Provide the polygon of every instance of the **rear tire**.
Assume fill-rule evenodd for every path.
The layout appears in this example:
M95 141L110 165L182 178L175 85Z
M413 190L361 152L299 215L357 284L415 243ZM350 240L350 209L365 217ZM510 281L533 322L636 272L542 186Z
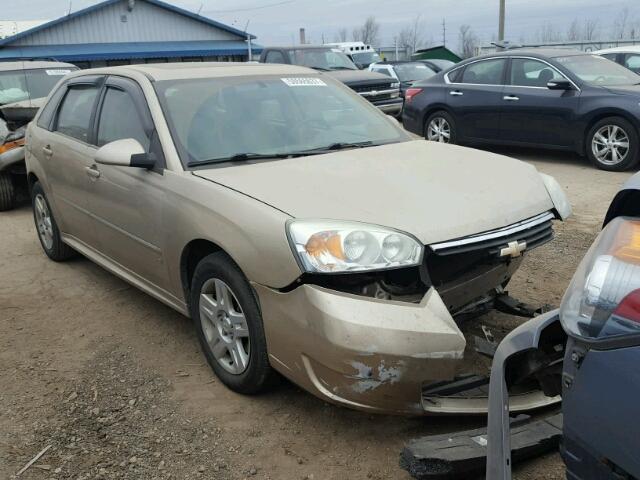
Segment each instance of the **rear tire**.
M15 207L16 199L16 192L15 187L12 176L7 173L0 173L0 211L7 211L12 209Z
M429 116L426 120L423 133L426 140L440 143L457 144L457 134L455 121L449 113L445 111L437 111Z
M200 344L207 360L215 374L231 390L244 394L257 394L271 386L277 377L269 362L262 318L256 295L248 281L235 262L222 251L207 256L198 263L191 284L190 304L191 314Z
M639 138L638 133L633 125L622 117L607 117L594 124L587 134L585 149L588 157L594 166L600 169L608 171L625 171L636 165L638 161Z
M48 257L52 260L58 262L64 261L75 256L76 252L70 247L62 241L58 227L43 189L39 182L35 182L31 191L32 205L37 234L43 249Z

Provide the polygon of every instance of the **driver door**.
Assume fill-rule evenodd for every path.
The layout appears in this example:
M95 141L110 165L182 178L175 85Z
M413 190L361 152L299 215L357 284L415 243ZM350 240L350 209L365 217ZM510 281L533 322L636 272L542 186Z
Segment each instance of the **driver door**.
M164 241L166 228L162 221L165 206L163 157L143 92L137 84L131 80L113 76L106 80L99 103L95 123L97 148L113 141L128 138L136 139L147 152L153 152L157 159L156 168L148 170L140 168L98 164L94 162L91 167L96 171L89 198L90 208L95 219L101 252L112 261L134 274L161 288L168 288L167 272L164 255Z

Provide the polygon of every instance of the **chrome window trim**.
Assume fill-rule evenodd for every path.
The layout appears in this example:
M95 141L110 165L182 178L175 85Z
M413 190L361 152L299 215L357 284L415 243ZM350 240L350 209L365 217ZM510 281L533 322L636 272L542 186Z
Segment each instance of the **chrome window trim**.
M476 243L511 235L518 232L531 228L555 218L555 215L549 211L530 218L502 228L463 238L429 245L430 248L435 251Z
M487 87L511 87L537 89L546 89L545 87L525 86L505 84L495 85L497 84L476 84L450 81L449 75L455 71L477 62L489 60L502 59L508 60L516 58L523 59L536 60L546 64L568 80L579 93L581 91L580 87L572 80L547 61L539 58L527 56L517 55L515 56L500 56L484 58L469 62L459 67L453 69L444 74L445 84L452 85L486 86Z

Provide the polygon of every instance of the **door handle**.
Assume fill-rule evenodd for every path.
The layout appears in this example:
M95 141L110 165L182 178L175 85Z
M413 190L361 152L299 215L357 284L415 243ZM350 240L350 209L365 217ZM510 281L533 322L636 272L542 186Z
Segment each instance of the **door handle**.
M85 167L85 171L89 177L93 179L97 179L101 176L101 172L99 171L95 165L94 165L90 167Z
M463 92L456 90L452 91L451 91L448 93L452 96L463 96L464 94Z
M53 150L51 149L50 145L45 145L47 146L42 147L42 152L43 152L45 156L50 156L53 154Z
M519 101L519 97L511 95L507 95L503 97L503 100L508 101Z

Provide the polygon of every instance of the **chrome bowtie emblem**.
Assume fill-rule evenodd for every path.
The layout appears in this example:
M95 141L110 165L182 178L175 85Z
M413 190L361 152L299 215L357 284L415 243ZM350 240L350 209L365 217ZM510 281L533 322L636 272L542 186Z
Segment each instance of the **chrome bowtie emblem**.
M505 257L509 256L513 258L519 257L527 248L527 244L524 240L523 242L514 241L508 243L507 247L502 248L500 251L500 257Z

